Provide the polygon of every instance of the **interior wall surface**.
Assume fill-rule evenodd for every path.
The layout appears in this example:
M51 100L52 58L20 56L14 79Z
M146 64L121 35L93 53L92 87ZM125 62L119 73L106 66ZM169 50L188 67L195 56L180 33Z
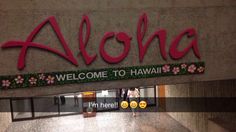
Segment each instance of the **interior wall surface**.
M236 17L236 0L151 0L147 1L139 0L121 0L117 1L103 0L73 0L69 1L57 0L48 0L44 2L40 0L0 0L0 45L10 40L16 40L25 41L30 32L40 23L50 16L54 16L67 43L73 54L78 62L78 66L73 65L69 62L51 53L33 48L28 48L25 63L25 68L20 71L17 69L18 57L22 48L0 49L0 76L33 73L67 71L74 71L84 69L114 68L121 67L166 64L189 62L197 62L201 61L205 62L205 73L201 75L193 75L173 76L143 79L98 82L57 86L53 86L32 88L8 90L4 90L0 91L0 97L19 96L35 96L93 90L106 89L123 88L161 84L173 84L191 82L232 79L236 79L236 61L235 57L236 45L236 27L235 23ZM146 42L149 37L156 31L163 29L167 30L166 48L166 52L169 52L170 45L174 38L183 31L189 28L194 28L197 33L198 46L201 59L198 59L191 49L182 59L174 60L167 54L167 60L162 59L159 46L158 39L154 39L150 45L144 58L142 64L139 59L139 50L137 40L137 25L139 18L145 12L148 18L148 30L145 35L143 42ZM104 34L109 31L120 32L125 32L132 37L131 45L129 53L123 61L117 64L109 64L105 62L99 53L99 44ZM83 14L87 15L91 23L91 34L86 49L89 55L97 54L97 59L90 65L86 65L81 55L77 56L80 52L78 38L78 33ZM43 44L62 51L64 51L58 39L48 23L32 41ZM115 41L115 39L111 39L106 44L105 49L111 56L118 56L123 50L123 46ZM184 37L179 46L179 50L183 50L192 40Z
M236 97L236 80L226 80L222 81L213 81L205 82L191 83L172 85L166 85L166 97L219 97ZM194 132L207 132L208 130L208 121L212 119L219 119L223 121L228 123L229 129L232 129L232 126L235 126L236 116L235 112L182 112L169 112L168 114L172 116L172 117L190 130ZM166 104L166 108L168 109L168 104ZM189 107L193 107L190 104ZM222 123L218 125L223 125L223 123ZM222 126L223 128L226 126Z

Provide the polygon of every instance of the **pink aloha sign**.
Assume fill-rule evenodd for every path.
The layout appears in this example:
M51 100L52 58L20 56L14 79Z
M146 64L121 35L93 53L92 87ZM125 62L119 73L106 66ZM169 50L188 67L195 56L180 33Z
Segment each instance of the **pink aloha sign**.
M29 35L26 40L23 41L13 40L3 43L1 47L4 49L9 48L17 48L15 47L21 48L18 59L17 69L23 70L25 66L25 61L27 52L29 48L34 48L43 50L55 54L71 63L76 66L78 66L78 62L75 56L72 52L67 43L54 16L51 16L39 24ZM148 28L148 18L146 13L143 13L140 17L138 21L136 35L135 39L136 39L138 43L139 53L139 60L142 64L145 54L146 54L150 44L152 43L154 39L159 39L159 46L161 54L163 60L167 60L168 55L174 60L178 60L182 58L189 52L192 50L196 58L200 59L200 53L198 47L198 36L196 30L193 28L188 28L184 30L172 40L171 44L168 51L166 46L167 31L164 29L157 30L151 34L148 38L146 42L144 42L144 38ZM98 50L100 55L104 61L110 64L117 64L126 58L129 53L131 45L131 42L134 37L125 32L119 32L107 31L101 39ZM89 43L90 36L91 30L91 25L89 17L87 15L83 15L78 33L79 51L83 58L86 65L89 65L94 62L97 58L98 54L96 53L92 54L88 54L86 47ZM64 53L56 49L54 49L39 42L33 42L34 38L36 37L39 32L48 22L56 34L60 42L64 49ZM106 51L105 46L108 40L114 38L119 42L123 44L124 48L123 52L116 56L112 56ZM183 50L178 50L178 47L180 44L181 39L186 36L192 40ZM86 27L84 31L83 29L84 25ZM175 68L175 72L179 71ZM31 80L34 82L34 79Z

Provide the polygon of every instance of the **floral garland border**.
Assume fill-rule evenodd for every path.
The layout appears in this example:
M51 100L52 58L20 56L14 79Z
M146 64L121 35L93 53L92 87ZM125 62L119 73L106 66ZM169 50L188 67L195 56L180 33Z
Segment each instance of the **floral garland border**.
M203 62L192 62L190 63L168 64L159 65L141 66L128 67L118 68L109 68L90 70L84 70L72 71L60 72L42 73L26 74L18 75L0 76L0 90L4 90L20 88L39 87L45 86L60 85L68 84L81 83L95 82L104 81L125 80L130 79L151 78L165 76L189 75L194 74L203 74L205 70L205 63ZM82 72L86 73L87 72L94 72L105 71L103 70L108 71L109 78L98 78L90 79L63 81L59 81L57 80L55 75L60 74L69 74L73 73L77 74ZM128 75L121 77L115 77L111 74L113 70L123 70L128 71L132 69L143 69L146 68L159 68L161 69L161 73L157 74L150 74L140 75L134 76Z

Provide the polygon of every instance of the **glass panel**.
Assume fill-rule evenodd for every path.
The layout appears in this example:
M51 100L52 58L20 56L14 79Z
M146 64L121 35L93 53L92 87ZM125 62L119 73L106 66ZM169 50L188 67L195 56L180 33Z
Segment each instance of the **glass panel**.
M99 107L96 109L99 111L109 110L113 110L118 109L119 104L118 106L117 94L117 90L104 90L100 91L96 91L97 103Z
M33 98L34 104L35 117L39 117L50 116L58 115L58 101L57 96L50 96L46 97L39 97Z
M25 99L13 99L12 102L13 115L13 119L19 119L28 118L32 118L32 114L31 99L29 98Z
M72 94L60 95L60 99L59 99L61 103L60 104L60 115L70 114L81 113L82 113L82 94L80 93L70 93Z
M128 101L129 100L127 95L128 93L128 91L129 89L122 88L120 91L120 96L123 101Z
M146 101L148 105L155 105L155 91L154 86L152 87L140 88L140 96L141 100L139 101L145 100Z

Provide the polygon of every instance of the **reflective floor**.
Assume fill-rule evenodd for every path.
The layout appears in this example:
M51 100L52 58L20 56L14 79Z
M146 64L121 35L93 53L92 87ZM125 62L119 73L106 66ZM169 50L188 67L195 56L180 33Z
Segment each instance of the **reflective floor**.
M132 117L132 113L126 113L104 112L99 112L96 117L87 118L83 118L83 115L75 115L71 116L57 117L41 119L32 120L16 122L12 123L7 130L7 132L64 132L93 132L189 132L189 130L184 127L179 123L165 113L137 113L137 117Z

